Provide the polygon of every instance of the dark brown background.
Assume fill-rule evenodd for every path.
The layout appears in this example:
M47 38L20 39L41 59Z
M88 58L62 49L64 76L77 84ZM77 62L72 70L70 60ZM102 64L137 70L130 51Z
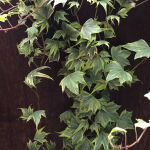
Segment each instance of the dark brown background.
M36 110L38 108L46 110L47 118L42 120L42 124L46 126L46 130L52 133L50 137L53 140L57 141L58 146L57 150L61 150L61 140L57 136L57 132L63 130L63 125L59 121L59 114L63 112L69 108L71 102L63 95L59 86L60 78L56 77L57 72L60 67L58 64L52 64L50 74L54 79L54 81L44 80L38 87L38 91L40 99L38 107L37 102L37 98L34 92L30 89L23 83L24 79L27 74L32 68L28 67L26 59L18 54L16 46L19 41L25 36L23 27L18 29L7 33L0 32L0 150L26 150L26 143L29 137L33 137L34 126L31 122L26 124L23 120L18 119L21 114L18 108L22 107L26 107L32 104L32 105ZM119 92L113 92L112 97L119 104L124 108L130 111L133 111L134 118L133 119L138 117L146 120L150 119L150 102L142 96L150 90L150 60L146 61L142 66L136 70L138 76L142 82L137 83L132 86L132 88L127 87L121 88ZM150 2L148 2L141 6L136 8L129 13L129 17L123 20L120 26L117 30L117 35L118 39L113 42L123 44L127 42L132 42L140 39L144 39L150 44ZM137 146L132 149L137 150L150 150L150 141L149 143L150 135L150 130L148 130L143 139ZM79 12L81 17L84 21L89 18L93 12L90 7L84 2L84 8ZM130 134L130 142L134 140L134 135Z

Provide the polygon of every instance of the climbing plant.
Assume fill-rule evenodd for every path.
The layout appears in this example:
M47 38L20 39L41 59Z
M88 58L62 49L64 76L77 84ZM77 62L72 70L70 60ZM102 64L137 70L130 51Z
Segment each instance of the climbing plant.
M120 107L110 97L109 91L114 90L118 90L119 87L125 85L130 85L138 80L134 72L136 68L130 69L129 55L132 59L147 58L150 58L150 47L143 39L122 45L114 46L110 39L116 38L114 27L117 28L121 20L127 17L129 11L147 1L139 2L137 1L136 3L131 0L82 0L78 1L68 0L20 0L15 4L8 0L0 0L3 4L7 3L10 7L9 9L5 10L1 7L0 20L1 22L0 31L8 32L10 30L14 30L20 26L25 26L27 36L18 45L18 51L28 59L29 67L31 63L35 64L37 59L41 60L40 66L35 65L38 68L29 73L24 82L31 88L35 88L40 81L41 76L51 79L51 77L38 71L49 67L45 66L52 62L56 61L62 64L62 66L57 74L63 77L59 85L62 87L62 91L74 102L71 108L60 115L60 121L63 121L66 125L65 130L59 133L63 140L63 148L67 150L110 150L114 148L109 143L108 136L112 129L116 126L125 130L134 128L131 119L132 113L125 110L119 114L118 111ZM94 16L90 16L84 23L80 18L80 11L85 2L92 7L95 12ZM19 17L16 25L12 24L10 19L15 15ZM118 138L113 138L110 143L114 145ZM104 13L103 17L99 17L99 11L103 11ZM8 24L8 28L4 28L3 22ZM135 54L134 58L130 55Z
M26 121L27 122L31 120L33 120L35 124L36 130L33 141L29 139L28 143L27 144L28 149L31 150L40 150L38 149L47 150L55 150L56 144L54 142L50 141L47 140L48 133L49 135L50 133L44 131L44 127L40 128L39 129L39 124L41 120L42 117L46 117L45 111L43 110L34 111L34 109L30 106L27 108L22 108L20 109L22 113L22 115L20 117L21 119Z

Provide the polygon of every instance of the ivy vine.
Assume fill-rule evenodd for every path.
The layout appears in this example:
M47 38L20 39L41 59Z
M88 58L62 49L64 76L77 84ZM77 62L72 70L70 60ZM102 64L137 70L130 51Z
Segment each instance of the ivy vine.
M121 20L126 18L128 16L128 12L146 1L141 2L135 2L131 0L83 0L79 1L59 0L19 0L15 6L8 0L0 0L0 2L9 4L10 8L6 10L1 9L0 18L1 24L0 31L6 31L13 30L21 26L25 26L27 35L17 46L20 54L22 54L29 59L28 64L35 63L37 58L41 60L41 64L26 77L25 82L30 88L35 88L40 81L41 76L51 79L51 77L38 71L48 68L45 66L54 61L61 62L62 66L58 73L58 75L64 76L60 83L62 89L73 102L73 104L71 108L60 115L60 121L63 121L66 125L65 130L60 132L60 135L63 139L63 148L67 150L110 150L114 148L109 144L108 135L115 126L125 129L133 129L133 124L131 120L132 113L125 110L119 114L118 111L120 107L111 100L110 97L109 91L119 89L117 88L126 84L130 85L138 80L134 72L136 67L129 70L130 63L129 56L134 53L134 60L141 58L150 58L150 47L143 38L131 43L115 46L109 41L113 38L116 38L114 27L118 26ZM80 18L80 8L81 10L85 1L91 6L95 6L95 15L87 20L82 24ZM10 18L15 15L19 16L17 25L12 25ZM99 10L104 11L105 15L104 18L99 18L98 14ZM9 26L8 28L3 28L3 22L7 22ZM118 139L114 137L111 144L115 144Z

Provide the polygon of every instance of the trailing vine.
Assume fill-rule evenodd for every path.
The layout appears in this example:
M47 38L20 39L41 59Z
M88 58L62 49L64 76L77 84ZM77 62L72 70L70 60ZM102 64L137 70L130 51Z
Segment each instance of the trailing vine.
M41 66L37 66L37 68L28 74L24 82L31 88L35 88L40 81L41 77L52 79L51 77L38 71L48 68L45 65L55 61L61 62L62 66L58 73L58 75L64 76L60 83L62 91L66 93L68 97L72 99L73 103L71 108L60 115L60 121L63 121L66 125L65 130L60 132L60 135L63 139L63 148L67 150L109 150L113 149L108 138L108 135L115 126L125 129L133 129L133 124L131 120L132 113L125 110L119 114L117 109L121 108L111 100L109 95L109 91L119 89L117 88L126 84L130 85L138 80L134 72L137 66L130 70L126 69L130 64L129 57L132 53L135 54L134 60L145 57L146 59L150 57L150 47L143 39L122 45L115 46L109 41L113 38L116 38L114 27L119 25L121 20L127 17L130 10L142 4L147 1L136 3L131 0L84 0L79 1L59 0L19 0L15 7L9 0L0 0L3 3L7 3L10 5L10 9L5 10L1 8L0 19L1 22L8 23L9 27L5 29L1 23L0 31L7 31L15 29L22 25L26 27L27 37L22 40L18 46L19 53L22 54L29 59L28 64L35 63L37 58L41 60ZM79 12L83 5L83 2L87 2L90 6L95 6L95 15L82 24L81 23ZM18 15L18 23L13 26L9 19L14 15ZM105 14L104 19L98 17L98 10L104 11ZM111 142L112 145L116 143L117 138L113 138Z

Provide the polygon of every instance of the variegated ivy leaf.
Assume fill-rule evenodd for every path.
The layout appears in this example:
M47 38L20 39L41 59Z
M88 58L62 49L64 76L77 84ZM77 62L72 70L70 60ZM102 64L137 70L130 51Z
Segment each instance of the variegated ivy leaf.
M36 126L36 130L37 129L42 116L45 117L46 117L45 112L44 110L39 110L34 112L32 108L30 106L27 108L20 108L22 112L22 116L19 118L23 118L21 119L28 121L32 119L33 119L34 122Z
M0 22L5 22L7 19L7 14L2 14L4 15L0 15Z
M149 127L150 127L150 123L148 123L141 119L136 119L137 121L138 122L134 124L136 129L138 127L144 129L145 129Z
M115 15L110 15L106 17L106 21L108 22L110 20L112 24L116 24L113 22L116 20L118 22L118 26L120 22L120 17L119 17Z
M78 3L80 2L72 1L68 3L70 6L69 5L69 9L73 7L74 7L78 8L80 4Z
M0 0L0 2L5 3L9 3L11 1L9 0Z
M54 0L54 6L52 7L54 7L59 4L63 4L63 7L68 0Z
M74 72L65 77L61 80L60 84L62 88L63 93L66 87L67 88L73 93L77 95L79 94L79 83L84 84L86 84L83 75L84 77L84 73L79 71L75 71L77 72Z
M119 79L121 85L125 82L132 82L132 76L130 75L131 74L125 71L124 70L118 62L114 61L113 61L107 65L106 66L105 71L109 73L108 74L106 78L106 80L107 82L112 80L115 79Z
M39 145L37 141L32 142L30 139L28 143L27 144L27 148L28 146L29 150L39 150L41 146L40 143Z
M147 93L143 96L146 97L149 101L150 99L150 92Z
M28 35L29 40L30 39L38 35L38 29L36 27L32 26L33 27L28 28L26 31Z
M136 4L135 3L133 0L116 0L120 5L120 6L128 8L133 7L135 7Z
M115 133L119 133L118 132L122 134L126 134L127 132L125 129L117 127L116 127L112 129L108 136L108 139L109 141L113 139L111 138L115 137L111 134Z
M24 83L30 87L30 88L35 87L36 87L36 79L39 78L47 78L53 80L50 76L40 72L39 71L47 68L51 68L47 66L43 66L38 68L37 68L30 72L25 79Z
M145 42L147 41L145 41L141 39L142 40L135 41L137 42L127 43L128 44L121 46L127 49L136 53L134 59L145 57L149 58L150 56L150 48L148 44Z
M98 33L102 30L101 29L98 24L97 21L96 21L91 18L87 20L83 25L81 31L81 37L84 39L90 40L92 35L92 34L97 33Z
M33 114L33 110L34 111L31 107L30 105L28 108L20 108L20 109L22 112L22 116L20 118L23 120L27 120L30 115Z
M37 129L34 137L34 140L42 144L46 142L47 142L46 137L46 136L49 134L43 131L44 128L40 128L42 129Z
M28 14L29 13L29 9L22 0L19 0L18 7L17 5L19 13L21 16L24 16Z
M97 1L94 0L92 1L96 1L95 2L97 6L100 5L104 8L106 15L107 13L108 6L113 7L111 8L115 9L112 3L112 0L103 0L99 1L95 0Z

